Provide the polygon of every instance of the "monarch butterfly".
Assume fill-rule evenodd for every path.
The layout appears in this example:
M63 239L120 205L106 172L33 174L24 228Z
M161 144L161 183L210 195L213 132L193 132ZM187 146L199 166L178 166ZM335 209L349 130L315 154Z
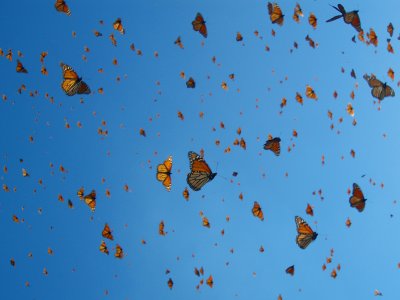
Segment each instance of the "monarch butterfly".
M109 38L111 41L113 46L117 46L117 42L113 34L111 34L110 33Z
M199 32L203 37L207 38L207 30L206 23L201 13L197 13L195 18L192 22L193 29L196 31L200 31Z
M77 194L81 201L82 200L83 200L84 193L84 189L82 186L77 192Z
M289 266L288 269L287 267L285 271L286 273L292 275L290 276L294 276L295 269L293 264L292 266Z
M162 220L159 224L159 234L163 236L167 235L166 234L164 230L164 226L165 226L163 221Z
M210 223L207 217L203 216L202 221L202 225L205 227L210 228Z
M257 201L254 201L253 208L252 207L252 212L253 216L258 217L262 222L264 219L264 217L261 207Z
M264 149L266 150L270 150L277 156L281 155L280 154L280 143L281 139L278 137L277 137L267 140L265 144L264 145Z
M102 241L99 247L99 249L101 252L106 254L109 255L109 251L107 247L105 242L103 241Z
M112 236L112 232L108 224L106 223L102 232L102 236L105 238L112 240L114 239L113 234Z
M355 10L350 12L346 12L344 8L341 4L338 4L338 7L336 7L331 5L333 8L341 13L341 15L339 15L335 16L325 22L330 22L340 18L343 18L345 23L347 24L351 24L357 31L358 32L362 32L361 24L360 19L358 14L358 10Z
M122 248L118 243L116 246L116 251L114 256L117 258L122 259L124 257L124 253Z
M276 23L277 24L281 26L283 25L284 17L280 8L277 3L273 3L268 2L268 10L270 17L271 22L274 24Z
M318 234L318 233L314 232L304 219L298 216L295 216L295 221L297 229L298 234L296 238L296 242L298 246L302 249L306 249L309 244L317 238Z
M301 8L299 4L297 3L295 7L293 16L293 20L298 23L300 22L300 17L299 19L300 15L302 17L304 16Z
M57 11L67 14L69 17L71 14L71 12L68 6L64 0L56 0L55 4L54 5Z
M121 33L121 34L125 34L125 29L123 27L122 23L121 18L118 18L113 24L113 28Z
M164 163L158 165L157 168L157 172L156 177L158 181L162 182L162 183L168 192L169 191L171 190L171 178L172 160L172 156L169 156L167 160L164 161Z
M60 64L63 72L63 77L64 81L62 82L61 86L64 91L68 96L72 96L76 94L88 94L90 93L90 89L88 85L83 81L73 69L73 68L63 63Z
M316 16L312 13L310 13L308 20L310 25L314 28L312 29L316 29L317 27L317 20Z
M351 207L355 207L359 212L362 212L363 211L365 207L365 203L367 199L365 199L363 194L359 186L355 183L353 183L353 188L352 195L349 199L349 202Z
M21 73L28 73L28 71L27 70L19 60L17 60L16 72Z
M173 282L171 278L170 277L167 283L168 286L171 290L173 286Z
M23 168L22 171L22 176L25 177L29 177L30 176L26 169Z
M306 97L310 98L311 99L317 100L318 98L315 92L311 86L307 85L306 88Z
M371 28L370 27L370 31L371 32L367 33L367 37L369 41L368 40L367 44L373 44L376 48L378 44L378 36L377 36L375 31Z
M306 208L306 213L311 216L313 216L313 208L309 203Z
M189 192L187 188L185 188L185 189L182 194L183 194L183 196L187 202L189 200L189 196L190 196Z
M392 23L390 22L387 27L387 31L389 34L391 38L393 35L394 28Z
M195 191L199 191L206 183L214 179L217 173L213 173L208 165L204 159L195 152L189 151L188 156L190 164L190 168L191 172L187 176L187 182L190 188Z
M73 207L73 203L69 198L68 200L68 207L71 209L73 209L74 205Z
M96 203L96 191L94 190L92 190L90 194L86 195L83 197L86 204L87 204L93 213L95 211Z
M243 37L241 33L239 32L237 32L236 37L236 41L240 42L241 41L243 40Z
M365 74L363 77L368 83L370 87L372 87L371 93L373 97L382 100L386 97L392 96L392 97L396 95L393 89L385 83L382 83L380 80L376 79L375 75L371 74L371 76Z
M187 88L195 88L195 82L193 78L191 76L186 83Z
M180 36L178 36L174 43L174 44L178 45L181 49L184 49L184 46L182 42L181 43L181 39Z
M212 275L210 275L207 280L206 283L206 284L210 286L211 289L213 286L213 279Z

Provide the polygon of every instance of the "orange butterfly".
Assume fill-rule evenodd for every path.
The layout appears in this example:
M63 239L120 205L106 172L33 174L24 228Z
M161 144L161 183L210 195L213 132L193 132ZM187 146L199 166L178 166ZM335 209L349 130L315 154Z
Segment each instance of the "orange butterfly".
M300 18L298 17L302 17L304 16L301 8L299 4L297 2L295 9L294 8L293 20L298 23L300 22Z
M19 60L17 60L16 72L21 73L28 73L28 71L27 70Z
M185 190L183 192L183 196L187 202L189 200L189 196L190 196L189 192L187 188L185 188Z
M105 238L112 240L114 239L113 234L112 236L112 232L108 224L106 223L102 232L102 236Z
M186 83L187 88L195 88L195 82L193 78L191 76Z
M64 0L56 0L55 4L54 5L57 11L67 14L69 17L71 14L71 12L68 6Z
M63 77L64 81L62 82L61 86L64 91L68 96L72 96L76 94L88 94L91 92L89 87L78 75L73 69L73 68L63 63L60 63L63 73Z
M317 28L317 20L316 16L312 13L310 13L308 20L310 25L315 29Z
M157 168L157 172L156 177L158 181L162 182L167 191L170 191L172 186L171 179L172 161L172 156L169 156L167 160L164 161L164 163L158 165Z
M280 143L281 139L278 137L277 137L267 140L265 144L264 145L264 149L266 150L270 150L277 156L281 155L280 154Z
M317 100L318 98L315 92L311 86L307 85L306 88L306 97L310 98L311 99Z
M165 226L163 221L162 220L159 224L159 234L163 236L167 235L166 234L164 230L164 228Z
M295 270L294 265L290 266L285 270L286 273L291 275L292 277L294 274Z
M118 18L113 24L113 28L121 33L121 34L125 34L125 29L123 27L122 23L121 18Z
M268 10L270 17L271 22L274 24L276 23L277 24L281 26L283 25L284 19L284 15L283 15L281 10L277 3L272 3L268 2Z
M88 205L92 212L94 212L96 207L96 191L94 190L92 190L90 194L86 195L83 197L86 204Z
M391 96L395 96L395 93L393 89L385 83L382 83L380 80L376 79L375 75L371 74L371 76L365 74L363 77L368 83L370 87L372 87L371 93L373 97L382 100L386 97Z
M207 280L206 282L208 286L209 285L211 289L213 286L213 279L212 275L210 275Z
M114 255L117 258L122 259L124 257L124 253L122 248L118 243L116 246L116 251Z
M378 36L377 36L375 31L371 28L370 27L370 31L371 32L367 33L367 37L369 41L368 40L367 44L373 44L376 48L378 44Z
M254 201L253 208L252 207L252 212L254 216L259 218L262 222L264 219L264 217L261 207L257 201Z
M325 22L330 22L340 18L343 18L345 23L347 24L351 24L358 32L362 32L361 24L360 19L358 14L358 10L350 11L352 12L347 12L341 4L338 4L338 7L331 6L335 9L341 13L341 15L339 15L335 16Z
M195 152L189 151L188 154L190 164L190 168L191 172L187 176L187 182L189 185L189 187L195 191L199 191L206 183L214 179L217 173L213 173L208 165L204 159Z
M353 183L353 188L352 195L349 199L349 202L351 207L355 207L359 212L362 212L363 211L365 207L365 203L367 199L365 199L363 194L359 186L355 183Z
M297 245L302 249L306 249L309 244L317 238L318 234L318 233L314 232L304 219L298 216L296 216L295 219L297 230L298 236L297 234L296 241Z
M197 13L195 18L192 22L193 29L196 31L200 31L198 32L203 35L203 37L207 38L207 30L206 23L201 13Z
M389 34L391 38L393 35L394 28L392 23L390 22L387 27L387 31Z
M179 35L178 37L175 41L174 44L178 45L181 49L184 49L184 46L182 42L181 43L181 39Z
M99 249L101 252L106 254L109 255L109 251L107 247L105 242L103 241L102 241L99 247Z
M171 278L170 277L167 283L168 286L171 290L173 286L173 282Z
M238 31L236 37L236 41L238 41L238 42L243 40L243 37L241 33L239 32Z
M202 225L205 227L210 228L210 223L207 217L203 216L202 221Z

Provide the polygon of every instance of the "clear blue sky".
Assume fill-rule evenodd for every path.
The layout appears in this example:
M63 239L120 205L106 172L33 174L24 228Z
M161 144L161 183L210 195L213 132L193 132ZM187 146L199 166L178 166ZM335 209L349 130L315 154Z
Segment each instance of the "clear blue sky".
M9 170L1 173L0 184L10 187L10 192L0 191L0 223L2 235L0 254L1 299L276 299L280 293L284 299L372 299L376 288L388 299L399 298L400 256L398 198L399 136L397 95L376 104L362 75L373 73L397 92L399 40L398 1L347 1L342 3L347 10L358 10L364 30L375 29L379 39L378 47L351 40L357 32L341 20L325 23L338 13L325 1L300 1L304 16L299 25L291 18L297 1L278 1L286 19L282 27L270 23L266 1L72 1L66 1L72 13L69 17L55 10L53 1L23 1L0 2L1 48L5 54L0 59L0 95L6 95L7 100L1 100L0 166ZM182 197L189 168L187 152L205 150L205 159L217 176L199 192L190 191L189 202ZM67 97L61 89L61 61L72 66L94 92L90 95ZM320 236L306 249L302 250L295 244L296 230L294 218L301 215ZM168 193L156 179L155 170L169 155L173 155L172 188ZM349 206L347 189L357 182L368 200L362 214ZM82 185L88 194L94 188L97 193L97 206L94 214L75 193ZM281 137L281 155L277 157L262 147L269 135ZM113 231L114 241L106 240L110 256L100 253L101 233L106 221ZM208 38L204 39L190 24L199 11L207 22ZM389 21L396 28L391 42L395 52L391 54L386 51ZM251 214L254 201L260 203L266 220L260 221ZM204 284L196 291L200 279L210 275L215 279L213 289ZM120 16L127 34L123 35L113 29L112 24ZM305 97L306 84L312 86L318 96L318 102ZM311 11L318 17L318 26L315 31L306 21ZM40 53L48 51L44 63L50 75L41 75ZM120 260L113 257L116 243L124 249L125 257ZM352 126L353 118L346 113L347 103L353 104L357 126ZM23 74L15 72L17 58L30 73ZM185 82L190 76L196 80L196 89L187 89ZM232 143L242 137L246 140L246 151ZM211 228L202 227L201 211L210 220ZM167 236L158 235L158 225L163 219ZM305 40L307 34L319 45L313 50ZM325 271L321 269L333 247L334 254ZM329 274L339 263L342 267L334 280ZM293 263L296 269L293 278L284 271ZM193 270L204 266L204 277L196 277ZM314 217L304 213L308 203L314 207ZM304 105L295 102L296 91L303 95ZM141 57L129 48L132 43L143 52ZM4 58L9 48L14 52L12 62ZM389 79L387 72L390 67L395 71L395 81ZM173 43L179 35L183 43L183 50ZM118 44L115 48L108 37L113 32ZM236 32L243 34L244 42L235 42ZM109 133L103 138L97 132L100 127ZM16 91L23 83L28 89L21 94ZM166 283L170 277L175 282L171 291ZM287 99L287 107L280 108L282 97ZM54 97L54 104L44 97L46 93ZM21 168L28 170L29 178L21 175ZM146 138L138 134L141 127L146 131ZM350 229L344 225L348 217L352 222ZM183 122L177 117L178 110L184 114ZM74 209L68 208L67 199L73 201ZM312 193L321 189L323 199ZM36 90L39 94L32 98L28 92ZM103 37L95 37L94 30L102 32ZM20 224L13 221L13 214L20 218ZM230 90L220 88L224 80ZM328 111L333 112L333 120L328 119ZM293 129L299 133L297 138L292 136ZM354 68L357 78L349 76ZM24 57L16 57L19 49ZM179 77L183 70L187 79Z

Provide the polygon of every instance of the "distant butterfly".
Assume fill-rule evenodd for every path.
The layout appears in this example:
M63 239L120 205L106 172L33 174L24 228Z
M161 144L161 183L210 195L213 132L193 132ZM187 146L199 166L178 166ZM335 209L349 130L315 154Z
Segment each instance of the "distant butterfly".
M109 255L109 251L107 247L105 242L103 241L102 241L99 247L99 249L101 252L106 254Z
M315 92L311 86L307 85L306 88L306 97L310 98L311 99L317 100L318 98Z
M64 81L62 82L61 86L64 91L68 96L72 96L76 94L88 94L90 93L90 89L88 85L84 82L82 80L78 75L73 69L73 68L63 63L60 64L63 72L63 77Z
M69 16L71 15L71 11L70 11L68 6L64 0L56 0L55 4L54 5L57 11L67 14Z
M191 76L186 83L187 88L195 88L195 82L193 78Z
M213 279L212 275L210 275L207 280L206 283L211 289L213 286Z
M217 173L213 173L208 165L204 159L200 156L194 152L190 151L188 154L190 164L190 168L191 172L187 176L187 182L189 185L189 187L195 191L199 191L206 183L214 179Z
M96 207L96 191L94 190L92 190L90 194L86 195L83 197L86 204L88 205L92 212L94 212Z
M264 149L266 150L270 150L277 156L281 155L280 154L280 143L281 139L278 137L277 137L267 140L265 144L264 145Z
M308 224L301 217L297 216L296 215L295 219L297 230L298 236L297 234L296 241L297 245L302 249L306 249L309 244L317 238L318 234L318 233L314 232Z
M382 83L380 80L376 79L375 75L371 74L371 76L365 74L363 77L368 83L370 87L372 87L371 93L373 97L382 100L386 97L392 96L392 97L396 95L393 89L385 83Z
M19 60L17 60L16 72L21 73L28 73L28 71L27 70Z
M165 236L166 235L166 231L165 233L164 228L165 226L163 221L162 220L159 224L159 235Z
M291 275L292 277L294 274L295 270L294 265L290 266L285 270L286 273Z
M167 283L168 286L171 290L173 286L173 281L170 277Z
M114 239L113 234L112 236L112 232L108 224L106 223L102 232L102 236L105 238L112 240Z
M207 30L206 23L201 13L197 13L196 17L195 18L192 22L193 29L196 31L199 31L200 34L204 36L203 37L207 38Z
M121 33L121 34L125 34L125 29L123 27L122 23L121 18L118 18L113 24L113 28Z
M293 20L298 23L300 22L300 18L298 17L303 17L304 15L301 8L299 4L297 2L295 9L294 8Z
M157 172L156 177L158 181L162 182L162 183L168 192L169 191L171 190L171 180L172 160L172 156L169 156L167 160L164 161L164 163L158 165L157 168Z
M387 31L389 34L391 38L393 35L394 28L392 23L390 22L388 26L387 27Z
M257 201L254 201L253 208L252 207L252 212L253 216L257 217L262 221L264 220L264 216L260 205Z
M349 202L351 207L355 207L359 212L362 212L363 211L365 207L365 203L367 199L365 199L363 194L359 186L355 183L353 183L353 188L352 195L349 199Z
M284 20L284 16L278 4L276 3L272 3L268 2L268 11L270 18L270 19L273 24L277 24L281 26L283 25Z
M118 243L116 246L116 251L114 255L117 258L122 259L124 257L124 253L122 248Z
M184 46L181 40L180 36L178 36L174 43L174 44L178 45L181 49L184 49Z
M310 25L315 29L317 28L317 20L316 16L312 13L310 13L308 20Z
M338 4L338 7L331 6L335 9L341 13L341 15L339 15L335 16L325 22L330 22L340 18L343 18L345 23L347 24L351 24L358 32L362 31L360 19L358 14L358 10L350 11L352 12L348 12L347 13L342 4Z

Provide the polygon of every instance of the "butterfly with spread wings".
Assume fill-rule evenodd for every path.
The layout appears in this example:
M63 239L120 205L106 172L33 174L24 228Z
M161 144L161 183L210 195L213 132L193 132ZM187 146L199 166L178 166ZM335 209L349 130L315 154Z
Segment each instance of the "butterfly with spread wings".
M316 239L318 235L318 233L314 232L305 220L298 216L296 216L295 219L297 230L298 236L297 234L296 241L297 245L302 249L306 249L310 243Z
M19 60L17 60L16 72L21 73L28 73L28 71L27 70Z
M343 19L346 24L350 24L359 32L363 31L361 27L361 22L358 14L358 10L350 11L352 12L348 12L347 13L342 4L338 4L338 7L333 6L331 5L333 8L341 13L340 15L335 16L325 22L331 22L340 18L344 18Z
M195 18L192 22L193 30L198 31L203 37L207 38L207 30L206 23L201 13L197 13Z
M371 76L365 74L363 77L368 83L371 88L372 88L371 93L373 97L382 100L386 97L392 96L392 97L396 95L393 89L385 83L383 83L374 76L376 75L371 74Z
M90 89L88 85L83 81L73 69L73 68L63 63L60 63L63 73L63 77L64 81L62 82L61 86L63 90L68 96L72 96L76 94L90 94Z
M84 196L83 195L83 199L87 205L88 205L92 212L94 212L96 207L96 191L94 190L92 190L91 193Z
M277 24L281 26L282 26L284 21L284 16L278 4L276 3L272 3L268 2L267 7L268 5L268 11L270 18L270 19L273 24Z
M267 140L265 144L264 145L264 149L266 150L270 150L277 156L281 155L280 154L280 143L281 139L278 137L277 137Z
M168 192L169 190L170 192L172 184L171 181L172 160L172 156L169 156L163 163L158 165L157 168L157 172L156 177L158 181L162 182L162 183Z
M105 238L112 240L114 240L114 238L112 234L112 231L108 224L106 223L103 230L102 231L102 236Z
M206 162L201 156L194 152L190 151L188 154L190 164L190 168L191 172L187 176L187 182L190 188L195 191L199 191L206 183L214 179L217 174L212 172L210 168Z
M353 187L352 196L349 198L349 202L351 207L355 207L359 212L362 212L363 211L365 207L365 203L367 199L365 199L360 187L355 183L353 183Z

